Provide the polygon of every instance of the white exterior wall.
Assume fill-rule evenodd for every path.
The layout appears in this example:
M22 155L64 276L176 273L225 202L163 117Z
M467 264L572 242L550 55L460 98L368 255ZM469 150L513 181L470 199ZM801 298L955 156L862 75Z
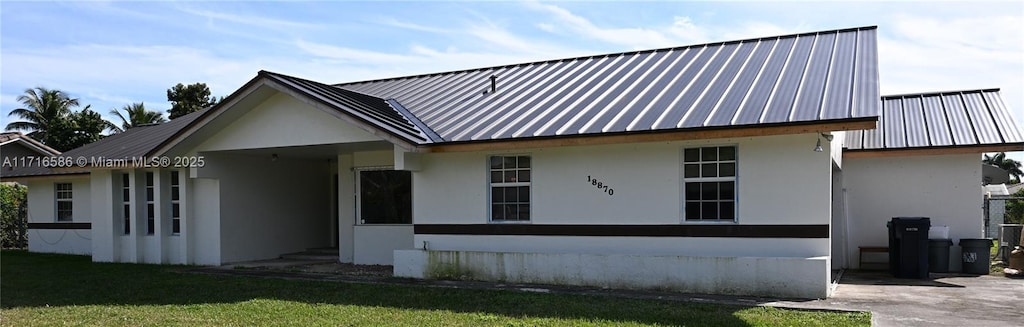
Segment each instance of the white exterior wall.
M61 223L91 223L91 190L88 176L77 176L73 178L60 178L28 181L28 223L57 223L56 214L56 204L55 183L72 183L72 221L61 221ZM92 254L92 234L90 229L29 229L27 235L30 252L81 254Z
M847 158L844 174L848 197L849 217L849 238L848 255L852 258L858 258L858 246L888 246L888 236L886 224L892 217L930 217L932 226L948 226L954 243L950 259L951 271L960 271L961 263L958 242L960 238L983 238L983 220L982 197L979 187L981 179L980 155L975 154L957 155L883 157L877 158ZM859 267L857 260L850 260L854 269Z
M798 135L716 140L537 149L503 153L519 153L532 155L532 224L683 224L681 169L683 147L736 144L738 148L738 224L829 224L830 210L831 161L828 153L812 152L816 135ZM448 235L416 235L414 245L429 241L431 250L461 250L502 249L509 252L577 252L591 247L623 254L669 253L678 255L743 256L788 256L801 257L829 255L829 239L636 238L625 238L620 241L602 237L596 238L611 243L606 248L589 237L547 237L543 246L533 242L516 242L495 246L498 239ZM422 170L413 174L415 224L488 224L488 187L487 156L500 153L474 152L431 154L421 157ZM587 175L600 179L616 191L611 197L587 183Z
M536 149L518 151L424 154L420 159L420 170L413 173L415 224L488 224L488 156L496 154L525 154L532 155L531 224L631 225L694 224L683 220L682 187L682 149L710 145L738 145L738 221L728 225L830 225L831 216L832 156L829 142L823 143L824 153L813 152L817 134ZM446 235L415 234L414 245L421 250L425 241L429 250L396 251L395 272L401 276L417 277L430 269L429 262L478 269L473 278L502 280L648 288L663 286L682 291L739 294L786 294L802 297L826 297L828 292L830 241L826 238L624 237ZM754 271L768 280L757 278L730 282L707 275L733 276L735 270ZM610 196L587 183L588 175L610 186L616 192ZM579 275L588 268L603 271L605 275ZM507 259L510 254L533 256L526 261ZM446 254L448 259L428 261L436 253ZM768 284L769 288L754 287L750 280ZM635 275L650 266L650 274ZM706 264L711 266L692 269L693 264ZM464 256L475 264L458 261Z
M197 152L228 150L269 148L308 145L377 141L381 139L354 126L344 123L340 119L286 95L278 93L254 108L199 146Z
M186 199L191 205L189 214L188 231L193 236L188 239L193 243L189 257L194 259L192 263L202 265L218 265L222 264L221 255L221 230L220 215L221 211L220 194L220 183L218 179L204 178L194 178L191 183L191 192L186 193Z
M353 224L349 239L342 238L340 242L351 242L353 251L352 262L356 264L389 265L393 264L393 253L397 250L413 249L413 225L390 225L358 224L355 216L353 215ZM394 165L394 156L393 151L374 151L370 152L355 152L352 156L351 184L357 182L355 175L360 169L371 168L386 168ZM351 206L341 208L355 212L355 201ZM417 213L413 211L414 221Z

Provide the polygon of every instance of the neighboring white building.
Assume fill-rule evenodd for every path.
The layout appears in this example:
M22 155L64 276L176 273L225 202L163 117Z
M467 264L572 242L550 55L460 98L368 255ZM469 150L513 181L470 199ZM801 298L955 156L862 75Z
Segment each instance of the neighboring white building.
M62 155L90 159L87 181L66 177L33 177L30 205L45 220L57 188L71 182L75 213L90 223L94 261L215 265L268 258L316 247L338 247L340 262L393 265L396 276L423 278L466 277L485 280L812 298L828 297L831 270L849 267L861 244L884 245L884 220L901 215L929 216L968 237L980 236L980 209L962 205L977 202L981 151L1024 150L1024 137L993 90L957 92L969 100L982 95L988 105L947 108L951 118L987 110L989 126L949 119L945 133L956 136L956 144L908 142L875 142L874 129L889 135L905 127L887 122L920 113L884 108L879 100L875 28L869 27L569 59L333 85L263 71L217 106L155 126L135 128ZM133 164L131 158L169 158L169 166ZM892 184L907 181L921 182L909 193ZM961 218L977 220L979 228L956 220Z
M5 132L0 135L0 175L4 182L14 181L27 186L37 185L29 189L27 238L29 245L29 251L80 254L91 254L90 215L89 208L91 199L87 191L79 192L77 197L73 198L69 189L74 183L79 189L88 188L88 171L78 170L54 171L41 167L43 158L51 158L61 155L59 151L19 132ZM61 192L53 190L58 184Z

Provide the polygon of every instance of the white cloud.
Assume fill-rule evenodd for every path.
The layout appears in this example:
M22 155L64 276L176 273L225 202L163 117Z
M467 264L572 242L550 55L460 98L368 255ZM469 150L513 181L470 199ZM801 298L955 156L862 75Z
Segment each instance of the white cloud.
M211 24L218 21L246 25L263 29L271 30L294 29L298 28L307 29L323 29L327 27L323 24L319 24L270 18L259 15L242 15L196 9L189 7L178 7L180 11L205 18Z
M402 55L335 46L326 44L298 40L294 43L298 48L312 55L323 58L332 60L338 63L387 64L410 63L418 60L418 58Z
M635 27L631 28L609 28L597 26L585 18L558 6L533 2L525 2L526 7L551 14L556 19L556 23L547 23L552 30L562 27L568 29L575 34L595 39L604 42L628 46L636 49L657 48L678 45L676 41L666 36L661 32L652 29Z

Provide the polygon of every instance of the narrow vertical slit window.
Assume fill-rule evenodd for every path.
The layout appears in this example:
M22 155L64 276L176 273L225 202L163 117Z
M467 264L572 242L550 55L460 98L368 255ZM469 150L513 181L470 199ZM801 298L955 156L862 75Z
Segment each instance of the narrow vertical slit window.
M171 227L173 236L181 233L180 216L180 190L179 171L170 171L170 191L171 199L170 204L171 208L170 212L172 225Z
M151 235L155 234L155 193L154 172L145 172L146 186L146 199L147 235Z
M131 203L130 196L131 192L130 183L130 177L128 173L123 173L122 176L121 187L122 185L122 203L123 211L122 209L123 217L123 235L131 235Z

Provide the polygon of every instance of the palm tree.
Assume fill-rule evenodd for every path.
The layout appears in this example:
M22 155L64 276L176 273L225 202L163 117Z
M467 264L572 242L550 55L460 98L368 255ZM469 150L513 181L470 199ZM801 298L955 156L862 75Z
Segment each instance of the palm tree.
M37 87L33 89L26 89L23 95L18 96L17 100L22 103L25 107L12 110L8 116L16 116L24 120L12 122L6 126L6 130L19 130L28 131L30 136L48 145L57 144L60 132L56 130L65 123L71 113L71 108L79 106L78 98L72 99L65 92L58 90L53 90L42 87Z
M115 133L119 133L134 127L151 124L161 123L166 122L166 120L161 112L155 111L149 111L144 107L144 103L131 103L133 104L126 105L121 109L127 114L127 118L118 109L113 109L109 112L119 117L122 121L121 127L113 126L112 129Z
M998 167L1006 171L1020 181L1021 176L1024 176L1024 171L1021 170L1022 166L1021 162L1008 158L1006 158L1005 152L1000 152L990 156L986 154L983 159L983 163L986 164Z

